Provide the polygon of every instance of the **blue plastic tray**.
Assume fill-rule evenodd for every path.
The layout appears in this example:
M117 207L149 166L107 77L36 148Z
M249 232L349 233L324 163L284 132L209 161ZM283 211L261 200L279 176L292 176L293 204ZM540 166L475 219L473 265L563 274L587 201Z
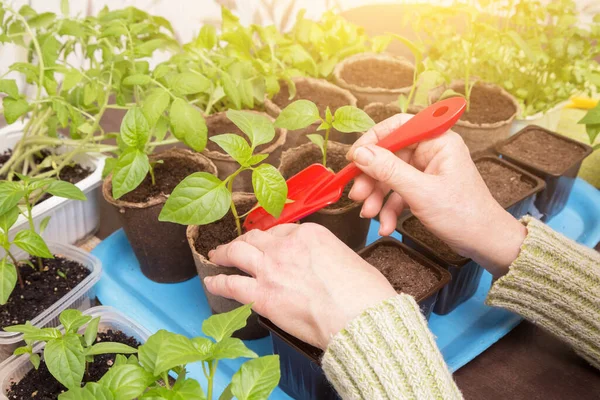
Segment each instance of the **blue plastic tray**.
M96 288L98 297L103 304L116 307L153 332L164 328L190 337L201 336L201 322L211 314L199 278L176 284L157 284L145 278L140 271L137 261L124 233L121 229L102 242L93 252L103 263L104 274ZM485 306L483 302L491 284L491 275L484 274L477 292L473 297L446 316L432 315L429 326L437 338L437 342L451 370L455 371L470 361L505 335L521 321L520 317L506 311ZM565 209L550 221L550 226L577 241L591 247L600 242L600 191L578 178ZM215 382L215 393L221 393L244 360L234 361L227 360L220 363ZM272 353L270 337L255 341L248 341L247 345L261 355ZM205 379L199 365L190 365L190 375L205 385ZM377 234L378 222L372 221L368 243L380 238ZM271 399L290 399L281 389L275 389Z

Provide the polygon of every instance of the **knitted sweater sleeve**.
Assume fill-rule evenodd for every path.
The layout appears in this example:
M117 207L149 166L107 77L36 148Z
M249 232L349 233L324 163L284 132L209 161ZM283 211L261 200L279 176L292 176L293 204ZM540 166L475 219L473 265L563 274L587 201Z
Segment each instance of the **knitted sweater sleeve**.
M487 301L489 305L505 308L520 315L562 339L573 347L580 355L594 366L600 369L600 254L592 249L580 245L566 238L534 218L524 217L521 221L527 226L528 232L518 257L511 266L507 274L495 282L489 293Z
M455 384L423 316L413 298L406 295L399 295L369 309L349 323L346 328L333 337L323 358L322 365L329 380L343 399L462 399L461 394ZM600 368L600 255L594 251L569 240L533 218L525 217L522 221L529 230L518 257L510 267L508 274L494 283L487 299L488 304L506 308L545 328L570 344L593 365Z

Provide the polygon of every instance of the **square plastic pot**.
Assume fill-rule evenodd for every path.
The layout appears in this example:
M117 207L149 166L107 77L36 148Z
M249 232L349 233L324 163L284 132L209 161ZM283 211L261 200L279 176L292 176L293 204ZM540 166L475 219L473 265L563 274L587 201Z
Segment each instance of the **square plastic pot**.
M270 331L274 353L280 356L281 373L280 386L287 394L296 399L311 400L336 400L341 399L328 381L321 367L321 360L323 351L300 340L280 329L267 319L259 317L259 322ZM416 300L424 316L428 319L433 309L440 289L448 284L451 278L449 273L428 259L394 238L382 238L357 253L364 258L370 255L380 245L392 245L401 249L413 259L433 271L440 278L439 283L427 293Z
M429 258L447 270L451 274L451 279L450 283L442 288L439 293L435 305L433 312L440 315L448 314L461 304L473 296L479 285L483 271L482 267L471 259L462 257L459 261L454 260L452 261L445 259L434 251L432 247L421 241L414 236L405 228L404 224L415 217L411 214L407 214L398 221L397 230L402 234L402 242L408 246Z
M92 317L100 317L99 331L104 332L110 330L118 330L134 338L141 343L145 343L150 335L150 332L133 320L111 307L102 306L91 308L83 313ZM10 388L12 383L20 381L33 367L29 360L28 355L23 355L19 356L12 356L0 365L0 400L8 400L7 393ZM41 352L46 344L40 343L34 347L34 352ZM85 330L85 326L80 329L81 333ZM63 330L63 326L59 326L59 329Z
M535 203L536 208L544 215L545 219L549 219L561 211L565 206L582 163L585 158L593 152L592 148L587 145L538 126L528 126L513 136L496 146L496 151L505 159L517 165L542 179L545 183L545 189L538 194ZM540 168L527 161L507 154L502 150L503 146L517 139L520 135L524 135L531 130L541 130L566 142L577 145L585 150L580 157L560 173L554 173Z
M493 162L515 171L521 174L523 180L529 183L532 187L528 192L508 205L503 205L506 210L517 219L529 213L532 209L536 195L543 191L546 185L541 179L524 169L512 163L494 156L488 155L484 155L474 159L475 164L476 163L483 160Z
M81 264L89 270L90 274L72 290L61 298L51 306L31 320L32 325L38 327L56 327L60 325L59 316L62 311L69 308L82 310L83 311L88 309L92 306L92 302L95 298L94 286L100 278L102 270L102 265L99 259L92 255L74 246L57 243L47 242L48 246L53 254L57 254ZM3 361L10 357L15 349L23 344L21 333L7 332L0 329L0 361ZM27 258L25 253L20 250L13 253L17 259Z
M50 221L43 235L46 238L59 243L74 244L94 234L98 229L100 221L100 210L99 203L101 186L105 157L100 154L82 154L75 157L74 161L93 170L91 174L75 185L82 190L87 197L87 201L80 201L61 198L53 196L33 207L33 215L36 226L44 217L51 216ZM0 153L13 148L22 136L25 123L17 123L0 129ZM21 215L9 233L13 236L27 224L27 220Z

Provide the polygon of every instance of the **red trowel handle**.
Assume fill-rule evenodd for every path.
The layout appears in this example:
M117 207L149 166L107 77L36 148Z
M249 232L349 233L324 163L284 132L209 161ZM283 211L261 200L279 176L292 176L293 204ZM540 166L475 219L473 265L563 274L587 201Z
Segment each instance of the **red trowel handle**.
M459 97L455 97L440 101L422 110L407 122L392 132L376 145L394 152L411 145L441 135L451 128L459 119L466 108L466 102L464 98ZM333 187L343 187L362 172L354 163L350 163L337 174L322 190Z

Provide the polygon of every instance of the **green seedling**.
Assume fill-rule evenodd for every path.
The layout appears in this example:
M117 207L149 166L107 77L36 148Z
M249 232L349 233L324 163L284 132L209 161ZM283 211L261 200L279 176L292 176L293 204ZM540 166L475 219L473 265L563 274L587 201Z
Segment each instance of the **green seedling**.
M40 355L33 351L34 344L38 342L45 343L43 354L44 361L49 371L56 380L69 389L80 388L89 363L94 361L94 356L105 354L134 354L138 350L122 343L106 342L95 343L97 336L100 317L93 318L82 314L80 310L68 309L61 313L59 319L64 328L64 332L56 328L42 328L34 327L29 321L25 324L5 327L4 331L22 333L26 345L18 348L14 351L15 355L29 354L29 358L36 370L40 365ZM87 325L83 333L79 333L80 328Z
M592 145L594 150L600 149L600 144L594 145L596 139L600 133L600 101L595 107L589 110L586 114L578 123L586 125L586 132L587 132L590 144Z
M4 250L4 254L0 261L0 305L6 304L17 283L23 288L24 283L19 272L19 266L26 264L36 268L28 259L19 260L13 255L12 246L18 247L33 257L37 257L37 268L41 273L44 269L42 259L55 258L41 235L49 223L49 217L44 218L36 228L33 217L33 207L44 195L49 194L60 197L76 200L86 200L84 193L73 184L51 178L31 178L19 174L20 181L0 181L0 247ZM18 219L19 215L23 215L28 220L28 228L20 231L11 239L9 232Z
M376 124L363 110L353 106L342 106L333 113L327 106L325 118L321 117L317 106L311 101L302 99L294 102L285 107L275 121L275 126L291 130L304 129L316 123L320 123L316 131L324 131L324 135L316 133L307 135L308 139L319 147L323 156L322 164L327 167L327 151L330 132L333 128L340 132L345 133L365 132Z
M233 376L232 381L218 398L222 400L236 399L240 400L267 399L279 382L280 376L279 357L275 355L260 357L246 346L240 339L231 337L234 332L244 327L251 312L250 304L227 313L211 316L202 323L202 331L207 337L190 338L163 330L157 332L138 348L138 357L118 355L113 366L97 383L88 383L82 388L73 388L59 396L59 400L115 399L124 400L173 400L177 399L196 400L211 400L216 397L214 381L219 361L226 359L249 358ZM187 376L187 364L201 362L207 383L206 392L201 386L199 382ZM171 376L177 377L171 385Z
M287 186L284 179L276 168L263 162L269 156L265 154L254 154L256 149L260 145L271 142L275 136L275 129L270 119L265 116L246 111L229 110L227 116L247 137L249 142L241 136L236 134L223 134L209 138L218 145L240 165L238 169L223 181L214 175L204 172L197 172L187 177L177 185L169 197L159 216L159 220L188 225L206 225L221 219L230 209L235 219L238 234L242 235L241 220L244 216L240 216L232 199L233 187L233 181L242 171L252 170L252 186L258 202L265 210L274 216L278 216L284 207L287 197Z

